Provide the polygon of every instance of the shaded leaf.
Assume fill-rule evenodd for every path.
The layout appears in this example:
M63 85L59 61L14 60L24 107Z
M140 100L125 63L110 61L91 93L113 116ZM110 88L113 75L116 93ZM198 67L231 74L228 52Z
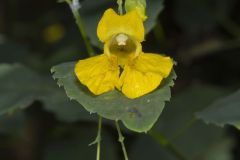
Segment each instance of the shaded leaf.
M163 11L164 7L163 2L165 1L163 0L147 0L146 14L148 18L145 22L144 24L145 28L145 32L146 34L150 32L156 24L157 19L159 14Z
M58 118L64 121L70 121L70 122L79 120L84 119L90 119L90 115L86 114L82 108L75 102L71 102L67 98L62 90L58 88L54 81L50 77L50 73L48 78L44 77L37 74L27 68L22 66L18 64L8 65L10 64L1 64L0 67L0 115L9 114L7 113L12 113L20 109L23 109L30 106L36 99L44 103L45 109L54 113L55 113Z
M19 61L24 61L24 60L27 56L29 53L28 48L25 46L17 44L13 42L3 42L5 43L0 43L0 62L5 62L3 63L7 62L9 63ZM17 54L16 52L17 49Z
M211 105L202 111L198 113L197 112L197 117L203 120L207 123L212 123L221 126L228 124L232 125L240 129L240 90L226 97L220 99L216 101Z

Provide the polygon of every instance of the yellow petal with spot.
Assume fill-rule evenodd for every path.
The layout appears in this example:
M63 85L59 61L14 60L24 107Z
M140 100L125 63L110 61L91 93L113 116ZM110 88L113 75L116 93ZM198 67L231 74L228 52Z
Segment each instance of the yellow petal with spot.
M118 67L117 60L113 56L110 60L106 55L102 55L93 57L83 60L81 60L76 64L75 69L75 73L80 82L84 85L88 87L88 88L93 94L98 95L110 91L114 89L117 83L119 78L120 68Z
M143 22L141 18L136 10L131 11L123 15L118 15L113 9L110 9L106 10L103 16L99 22L97 30L97 34L100 41L105 42L112 38L112 36L116 35L117 34L123 33L130 36L134 37L138 42L142 42L144 39L144 29Z
M129 65L125 65L124 70L119 80L117 88L122 91L122 93L126 95L127 97L132 99L137 98L151 92L157 88L165 77L166 77L170 74L173 64L172 60L168 57L164 57L156 54L141 54L136 60Z

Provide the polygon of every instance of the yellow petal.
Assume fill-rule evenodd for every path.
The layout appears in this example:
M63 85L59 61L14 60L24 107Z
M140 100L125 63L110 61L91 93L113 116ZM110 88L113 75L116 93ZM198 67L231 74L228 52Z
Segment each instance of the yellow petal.
M118 89L120 89L124 95L131 99L137 98L146 94L152 91L158 87L163 78L161 75L156 73L150 72L145 73L137 70L127 65L124 68L124 70L120 78L118 86Z
M75 69L75 73L80 82L89 88L89 89L93 94L97 95L113 90L118 82L120 70L117 64L117 60L113 57L110 59L105 55L101 55L82 60L81 60L76 64Z
M134 37L137 41L142 42L144 39L144 29L143 22L136 10L131 11L127 13L124 15L118 15L113 9L109 9L107 10L106 10L103 16L99 22L97 30L97 34L100 41L105 42L111 38L115 35L121 33Z
M145 73L148 72L152 72L160 74L165 78L169 75L172 69L173 65L173 60L169 57L164 56L157 54L148 53L144 53L140 55L136 60L132 62L134 66L136 69Z
M125 65L124 70L119 80L117 88L122 91L122 93L126 95L127 97L132 99L137 98L151 92L157 88L160 84L163 78L168 76L170 74L173 64L172 60L168 57L164 57L156 54L141 54L138 58L129 65Z

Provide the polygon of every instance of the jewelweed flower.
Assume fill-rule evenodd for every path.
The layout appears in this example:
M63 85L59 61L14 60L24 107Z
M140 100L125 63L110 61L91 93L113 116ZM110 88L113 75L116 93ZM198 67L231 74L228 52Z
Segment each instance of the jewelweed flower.
M158 87L164 78L168 77L172 69L173 65L172 59L158 54L148 53L144 53L142 50L141 42L144 41L144 27L142 19L136 10L131 11L123 15L119 15L112 9L106 10L97 27L97 34L100 41L104 43L104 53L78 62L75 67L75 73L80 82L87 87L93 94L98 95L115 89L115 88L122 92L125 96L131 99L137 98L153 91Z

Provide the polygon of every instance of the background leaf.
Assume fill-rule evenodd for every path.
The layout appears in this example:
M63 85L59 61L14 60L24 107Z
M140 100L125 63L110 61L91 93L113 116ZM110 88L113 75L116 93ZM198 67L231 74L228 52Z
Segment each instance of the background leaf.
M164 107L166 101L170 100L171 95L170 90L170 86L173 86L173 81L176 77L175 73L172 73L159 88L155 91L142 97L132 100L127 98L123 94L116 90L103 94L99 96L95 96L89 92L87 88L80 83L76 78L74 73L74 69L75 63L67 63L61 64L52 68L53 75L54 79L57 79L59 85L64 87L68 97L77 101L82 104L85 109L91 113L97 113L103 117L108 119L115 120L122 120L122 121L128 129L139 132L145 132L149 130L154 124L157 120L161 113Z
M226 97L220 99L216 101L211 105L202 111L198 113L197 112L197 117L203 120L207 123L212 123L221 126L228 124L232 125L240 129L240 90Z
M0 115L9 114L7 113L12 113L20 109L23 109L30 106L36 99L44 103L45 109L56 114L57 118L61 120L70 122L83 119L91 119L89 115L80 107L78 103L74 102L70 102L70 100L66 97L64 92L60 89L59 89L55 83L50 77L48 78L39 75L35 73L31 70L18 64L8 65L10 64L1 64L0 67Z
M224 130L218 127L205 125L202 121L196 120L195 113L199 110L205 107L220 96L227 94L227 91L217 87L196 85L197 86L191 86L180 93L172 100L163 112L163 113L159 120L156 130L165 135L182 154L189 159L200 160L206 159L209 148L215 148L215 146L220 145L219 142L224 142L227 138L225 135ZM226 153L230 155L230 145Z
M3 62L5 63L8 62L10 63L18 61L20 62L24 61L24 60L27 56L29 53L28 48L26 46L17 44L17 43L12 42L8 41L9 42L0 43L0 63ZM16 51L17 49L18 53L16 55Z

